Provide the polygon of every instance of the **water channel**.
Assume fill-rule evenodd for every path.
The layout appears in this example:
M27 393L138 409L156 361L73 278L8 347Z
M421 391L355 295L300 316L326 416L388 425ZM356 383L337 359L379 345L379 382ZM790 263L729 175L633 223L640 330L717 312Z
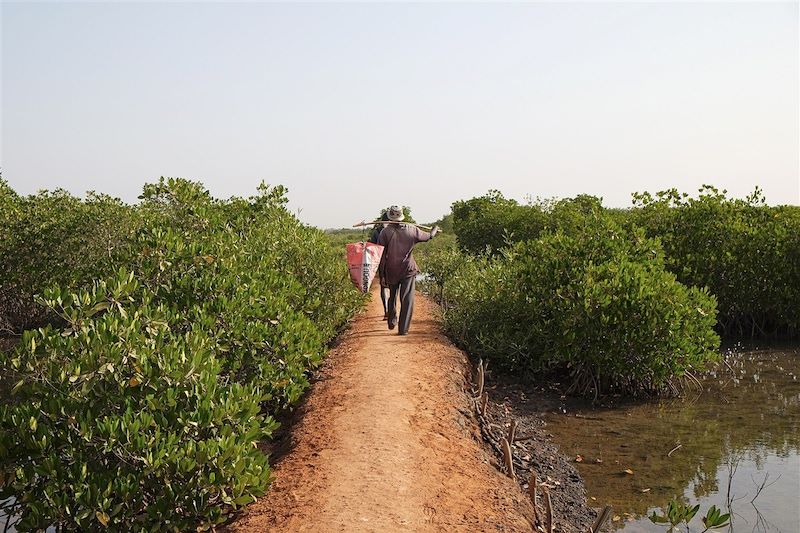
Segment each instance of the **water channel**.
M739 346L724 351L724 361L702 378L703 390L689 391L680 399L622 404L613 407L595 408L579 403L565 403L561 412L546 416L548 429L564 452L575 459L593 506L613 505L616 529L627 532L664 532L667 528L652 523L647 517L653 510L663 511L672 497L702 508L691 524L692 531L701 532L703 528L700 518L712 504L732 513L731 525L718 531L796 533L800 531L800 347L759 349Z

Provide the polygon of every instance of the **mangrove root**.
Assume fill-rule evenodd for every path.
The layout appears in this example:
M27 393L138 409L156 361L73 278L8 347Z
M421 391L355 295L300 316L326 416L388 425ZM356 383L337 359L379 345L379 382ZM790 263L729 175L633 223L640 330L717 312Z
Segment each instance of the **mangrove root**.
M550 495L548 487L545 485L542 486L543 491L545 508L545 528L546 533L553 533L553 519L552 504Z
M507 472L507 474L511 479L516 480L516 477L514 472L513 457L511 449L509 442L505 437L501 441L501 445L503 452L503 457Z

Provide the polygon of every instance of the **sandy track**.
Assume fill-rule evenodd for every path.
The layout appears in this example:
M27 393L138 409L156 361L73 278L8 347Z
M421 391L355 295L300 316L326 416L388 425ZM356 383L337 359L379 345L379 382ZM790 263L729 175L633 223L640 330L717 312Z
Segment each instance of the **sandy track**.
M365 312L358 316L338 347L332 351L302 408L302 416L291 432L291 447L275 467L275 478L268 495L250 506L245 514L229 528L233 531L328 532L457 531L531 531L532 506L516 485L493 467L494 458L481 446L465 388L466 357L442 335L434 304L419 296L409 336L399 336L387 329L379 297L374 294Z

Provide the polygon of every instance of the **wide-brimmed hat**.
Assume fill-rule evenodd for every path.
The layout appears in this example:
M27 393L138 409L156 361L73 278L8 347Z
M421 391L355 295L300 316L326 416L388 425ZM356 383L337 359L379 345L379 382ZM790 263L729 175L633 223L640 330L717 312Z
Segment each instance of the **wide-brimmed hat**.
M398 206L391 206L388 210L387 214L390 221L400 222L404 220L404 215L402 209Z

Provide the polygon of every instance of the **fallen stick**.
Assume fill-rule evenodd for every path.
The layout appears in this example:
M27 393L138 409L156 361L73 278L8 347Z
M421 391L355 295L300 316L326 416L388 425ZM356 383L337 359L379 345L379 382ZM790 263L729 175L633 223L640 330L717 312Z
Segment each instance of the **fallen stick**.
M734 370L724 357L723 357L722 361L727 367L730 371L731 373L736 374L735 370Z
M601 417L590 416L579 414L575 414L574 417L577 418L589 420L600 421L605 420Z
M669 451L667 457L671 457L672 453L673 453L682 447L682 444L679 444L673 448L670 452Z
M478 413L477 415L479 428L482 436L485 441L491 446L495 453L499 456L503 456L503 451L499 441L498 441L489 428L489 424L483 416L482 414Z
M414 226L427 231L431 231L432 227L418 224L410 222L400 221L386 221L380 220L369 222L362 221L353 225L353 227L357 227L368 226L378 224L404 224ZM440 229L439 233L443 233Z
M499 430L501 434L502 434L505 428L504 427L492 422L486 422L488 428L494 430Z
M610 505L606 505L598 516L593 525L590 529L590 533L597 533L606 521L607 521L611 514L612 508Z

